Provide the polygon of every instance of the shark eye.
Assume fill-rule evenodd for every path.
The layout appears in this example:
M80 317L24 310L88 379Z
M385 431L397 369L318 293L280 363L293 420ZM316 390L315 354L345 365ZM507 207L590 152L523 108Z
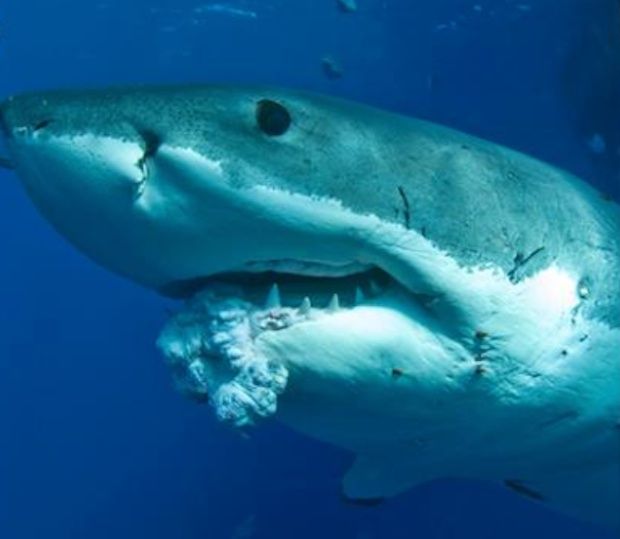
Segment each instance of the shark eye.
M279 136L284 134L289 128L292 120L290 114L284 106L274 101L265 99L257 102L256 115L256 119L258 126L262 132L270 136Z

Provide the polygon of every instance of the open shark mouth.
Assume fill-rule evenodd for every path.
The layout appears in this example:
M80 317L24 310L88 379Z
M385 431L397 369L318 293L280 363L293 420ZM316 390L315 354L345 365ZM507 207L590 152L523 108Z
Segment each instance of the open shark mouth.
M374 300L391 288L398 286L391 276L376 267L363 271L338 277L316 276L271 271L261 272L232 272L172 285L170 289L186 295L193 289L195 293L186 303L183 309L172 317L158 339L158 344L171 366L176 385L180 391L200 402L210 402L220 420L237 427L252 425L259 419L273 415L277 408L277 397L285 390L289 370L280 362L269 359L260 353L255 345L256 340L268 332L283 331L295 325L314 321Z

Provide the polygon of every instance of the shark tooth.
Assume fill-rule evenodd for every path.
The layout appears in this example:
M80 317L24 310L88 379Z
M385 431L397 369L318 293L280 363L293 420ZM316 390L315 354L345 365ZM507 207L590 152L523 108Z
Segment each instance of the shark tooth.
M265 308L269 310L276 309L281 307L281 300L280 293L278 285L274 283L271 287L268 293L265 304Z
M363 292L359 286L358 285L355 289L355 304L357 304L361 303L365 301L365 296Z
M307 315L309 314L312 307L310 299L306 296L302 301L301 305L298 309L298 314L303 315Z
M340 304L338 294L334 293L329 302L327 306L327 311L332 312L339 310L340 306Z

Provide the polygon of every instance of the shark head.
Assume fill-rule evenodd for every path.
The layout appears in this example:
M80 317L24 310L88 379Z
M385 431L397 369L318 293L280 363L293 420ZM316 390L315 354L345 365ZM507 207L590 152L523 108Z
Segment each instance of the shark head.
M171 320L158 341L182 389L197 399L211 402L220 418L242 428L271 415L312 436L352 450L361 456L344 481L347 496L364 499L393 495L416 483L444 475L461 475L503 481L517 492L575 509L588 518L613 521L612 513L579 493L607 487L614 501L620 496L607 471L617 463L620 390L611 373L619 366L611 351L620 344L618 209L581 181L531 158L445 128L333 99L278 89L212 86L31 94L8 99L0 109L0 124L8 142L12 163L40 212L79 249L104 266L162 294L188 298L187 306ZM588 486L570 490L571 470L589 454Z

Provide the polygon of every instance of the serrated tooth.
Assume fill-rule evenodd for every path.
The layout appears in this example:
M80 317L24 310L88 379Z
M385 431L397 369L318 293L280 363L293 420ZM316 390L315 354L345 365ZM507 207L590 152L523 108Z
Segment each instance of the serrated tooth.
M330 312L334 312L340 309L340 304L338 294L333 294L327 306L327 311Z
M267 296L265 304L265 309L269 310L276 309L281 307L281 301L279 289L278 285L274 283L270 289Z
M371 279L369 282L369 288L372 295L377 295L381 294L382 290L380 286L373 280Z
M364 294L359 286L358 285L355 289L355 304L358 304L364 302L365 298Z
M298 309L298 314L302 315L306 315L309 314L312 307L309 297L304 297L300 306Z

